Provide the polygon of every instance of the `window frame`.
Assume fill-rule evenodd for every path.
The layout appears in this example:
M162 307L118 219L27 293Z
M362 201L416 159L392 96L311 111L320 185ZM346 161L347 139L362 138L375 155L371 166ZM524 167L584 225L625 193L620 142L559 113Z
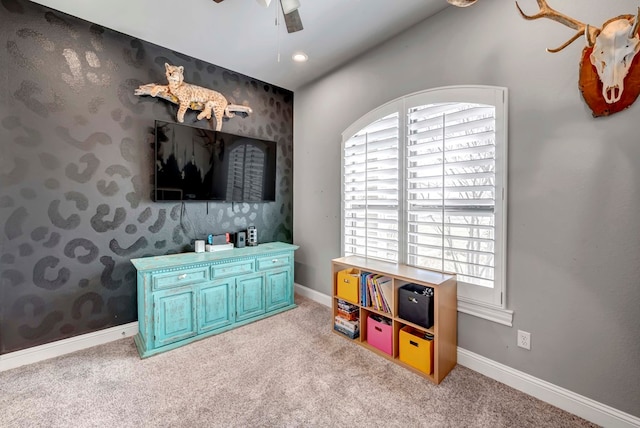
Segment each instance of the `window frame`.
M494 256L495 264L494 289L458 283L458 311L510 326L512 325L513 311L506 308L507 296L506 271L507 215L508 131L508 89L503 87L476 85L461 85L435 88L409 94L391 101L367 113L355 121L342 133L341 152L341 226L340 236L341 254L345 253L345 202L344 163L345 143L353 136L375 121L395 112L399 113L398 145L399 157L399 222L398 227L400 263L407 263L407 215L406 202L407 198L406 179L407 112L410 108L424 105L449 102L474 103L491 105L495 107L495 190L496 197L494 214L495 218L495 244Z

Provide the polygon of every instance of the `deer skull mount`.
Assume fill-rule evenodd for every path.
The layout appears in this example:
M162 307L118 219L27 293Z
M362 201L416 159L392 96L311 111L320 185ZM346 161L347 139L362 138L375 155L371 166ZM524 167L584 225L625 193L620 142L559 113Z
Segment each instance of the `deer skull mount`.
M530 20L548 18L576 30L576 34L557 49L546 49L552 53L559 52L580 37L584 36L586 45L583 50L580 64L579 87L586 102L595 117L613 114L630 106L640 94L640 55L636 55L640 49L640 40L638 33L640 26L640 6L637 15L622 15L609 20L600 28L588 25L560 13L548 6L545 0L537 0L540 11L534 15L526 15L516 1L516 5L523 18Z

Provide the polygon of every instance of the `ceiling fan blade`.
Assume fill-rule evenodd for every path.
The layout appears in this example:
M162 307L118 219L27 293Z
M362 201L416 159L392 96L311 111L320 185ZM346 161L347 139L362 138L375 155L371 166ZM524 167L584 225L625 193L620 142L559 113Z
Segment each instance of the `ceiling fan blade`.
M300 4L299 0L280 0L280 2L283 12L285 15L291 13L291 12L300 8Z
M298 9L284 15L284 18L288 34L291 33L303 30L303 27Z
M287 30L288 33L293 33L304 29L298 10L300 6L300 0L280 0L279 2L282 9ZM271 1L272 0L257 0L259 4L268 7ZM225 0L212 0L217 3L220 3ZM288 14L284 12L289 11Z

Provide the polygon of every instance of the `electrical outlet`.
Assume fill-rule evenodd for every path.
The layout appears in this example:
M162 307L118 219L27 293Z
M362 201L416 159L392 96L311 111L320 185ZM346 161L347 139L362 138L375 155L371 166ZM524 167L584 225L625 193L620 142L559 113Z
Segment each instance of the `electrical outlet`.
M531 344L531 336L529 332L518 330L517 333L517 346L525 349L530 350Z

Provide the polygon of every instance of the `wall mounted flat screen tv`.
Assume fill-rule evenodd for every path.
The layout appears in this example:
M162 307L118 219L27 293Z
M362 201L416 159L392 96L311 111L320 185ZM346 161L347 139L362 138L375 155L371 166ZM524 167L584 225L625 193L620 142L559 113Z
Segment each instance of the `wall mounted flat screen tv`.
M155 178L152 198L156 201L203 201L252 202L275 201L276 189L276 170L277 146L276 142L205 129L192 126L155 120Z

